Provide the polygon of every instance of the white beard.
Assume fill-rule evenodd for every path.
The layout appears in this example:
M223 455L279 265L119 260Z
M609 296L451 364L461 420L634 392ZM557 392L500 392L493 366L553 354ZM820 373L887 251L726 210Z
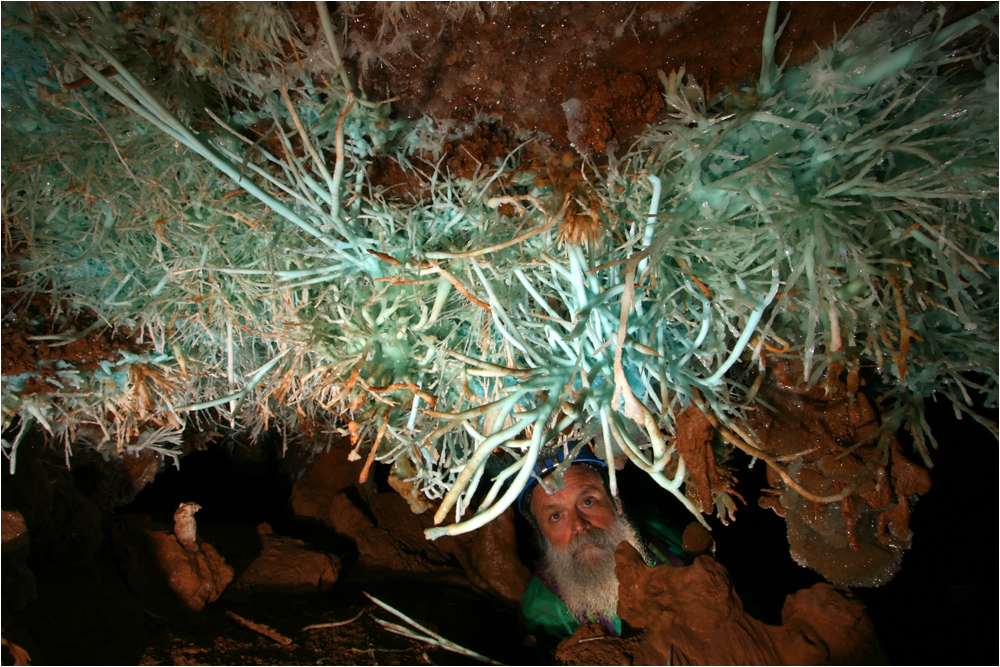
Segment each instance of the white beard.
M559 594L571 612L582 620L598 615L609 617L616 616L618 600L618 582L615 576L615 552L619 544L625 540L641 553L645 552L635 528L624 517L618 516L614 525L608 530L592 529L574 537L563 551L557 550L547 539L543 539L548 571L558 589Z

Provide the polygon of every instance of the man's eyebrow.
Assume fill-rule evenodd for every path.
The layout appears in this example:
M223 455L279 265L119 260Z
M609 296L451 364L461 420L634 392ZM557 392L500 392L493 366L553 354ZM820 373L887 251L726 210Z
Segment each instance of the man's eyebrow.
M604 487L588 482L579 489L577 497L585 493L590 492L603 490ZM553 508L558 508L562 506L562 503L552 501L552 496L546 496L546 500L541 501L540 509L543 510Z
M552 502L550 498L548 501L543 501L539 509L544 510L554 508L558 508L562 506L559 502Z

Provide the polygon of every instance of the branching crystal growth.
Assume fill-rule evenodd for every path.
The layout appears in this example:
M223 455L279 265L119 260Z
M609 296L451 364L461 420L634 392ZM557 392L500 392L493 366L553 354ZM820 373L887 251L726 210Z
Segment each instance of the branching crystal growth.
M782 71L772 60L777 21L769 19L761 84L712 107L684 72L662 76L670 115L609 167L578 166L582 191L527 173L523 142L498 165L485 165L469 180L442 171L443 132L428 121L392 120L389 107L354 96L347 79L326 78L277 58L254 69L266 53L280 53L275 18L264 12L254 56L226 59L185 40L191 59L207 63L178 88L155 83L156 64L124 55L130 39L110 13L69 21L61 14L38 16L4 6L4 208L31 252L21 265L22 289L97 315L100 323L129 328L151 352L106 362L103 369L51 368L58 391L23 397L24 384L46 368L3 378L4 425L19 417L66 436L67 453L80 423L108 424L85 439L96 446L149 447L175 457L182 429L218 419L259 434L275 423L340 429L355 445L350 457L391 464L394 479L415 510L440 500L430 538L472 531L507 509L526 485L542 449L586 442L610 462L626 457L703 521L685 486L688 467L673 444L676 415L693 404L718 428L725 446L762 458L793 488L819 503L845 497L814 495L764 451L742 423L768 355L798 357L810 384L829 372L864 373L882 395L883 429L909 428L929 465L921 400L939 393L969 413L969 388L997 396L997 64L990 53L953 51L954 38L995 14L995 8L946 28L926 26L916 33L869 28L845 38L804 68ZM391 200L369 181L375 156L390 156L421 185L420 201ZM157 39L177 39L178 30L142 24ZM13 463L25 427L4 449ZM187 8L165 8L166 22L185 13ZM971 369L986 374L983 384L969 379Z

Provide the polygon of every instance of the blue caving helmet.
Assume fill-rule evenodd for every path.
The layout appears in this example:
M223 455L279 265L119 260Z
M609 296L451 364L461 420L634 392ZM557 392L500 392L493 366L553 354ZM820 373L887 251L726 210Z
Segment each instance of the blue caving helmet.
M517 502L519 510L524 517L530 519L530 505L533 491L539 480L543 479L558 467L566 457L566 450L560 448L559 450L540 455L534 466L534 473L520 494ZM607 463L589 452L580 451L570 465L582 463L588 464L597 469L607 469Z

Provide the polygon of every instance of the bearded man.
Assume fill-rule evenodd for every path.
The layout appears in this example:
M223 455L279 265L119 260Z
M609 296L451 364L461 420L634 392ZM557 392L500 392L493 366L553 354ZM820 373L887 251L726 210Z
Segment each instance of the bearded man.
M617 615L618 582L615 576L615 551L621 542L629 542L652 566L667 563L676 566L684 565L681 535L675 529L654 515L641 522L644 533L650 532L655 539L643 539L622 511L620 502L610 496L604 474L607 468L604 462L589 455L580 454L564 472L562 489L553 491L550 484L538 484L555 470L562 458L546 459L536 468L536 475L522 493L519 504L522 513L535 529L542 558L521 600L521 618L526 627L533 633L543 630L556 639L568 636L582 623L599 622L617 637L621 631L621 621Z

